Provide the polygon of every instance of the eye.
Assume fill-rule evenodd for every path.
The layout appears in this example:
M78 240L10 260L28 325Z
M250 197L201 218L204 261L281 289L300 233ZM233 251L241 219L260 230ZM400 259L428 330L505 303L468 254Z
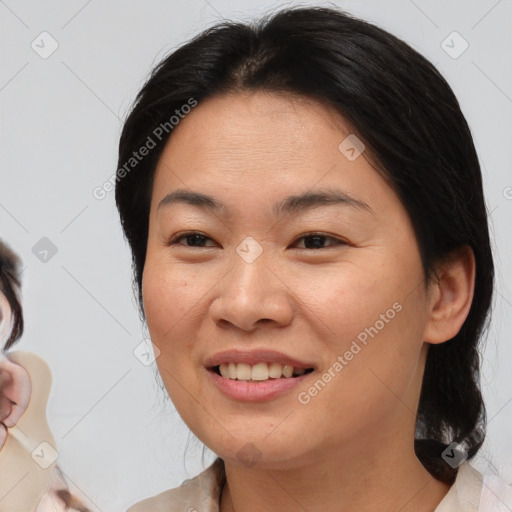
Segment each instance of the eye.
M187 243L186 247L203 247L203 243L207 240L211 240L210 238L198 232L187 232L189 233L184 233L177 235L170 240L167 245L185 245L178 242L184 239L188 242Z
M321 249L330 247L323 247L323 241L330 240L336 242L330 246L337 245L347 245L345 241L320 233L312 233L310 234L304 235L297 239L295 243L298 241L304 240L305 244L305 247L298 247L301 249Z
M297 247L300 249L319 249L328 248L329 246L324 247L324 242L329 239L335 243L330 246L338 245L347 245L345 241L320 233L312 233L310 234L304 235L296 240L294 244L300 241L304 240L305 244L305 247ZM185 245L185 247L205 247L204 243L212 239L199 232L190 232L188 233L184 233L177 235L170 240L167 245ZM180 244L181 240L186 240L187 244Z

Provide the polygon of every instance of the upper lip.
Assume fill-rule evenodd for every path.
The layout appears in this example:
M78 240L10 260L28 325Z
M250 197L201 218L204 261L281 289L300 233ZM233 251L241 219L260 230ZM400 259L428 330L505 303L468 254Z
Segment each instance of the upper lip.
M243 363L253 365L261 362L274 363L278 363L304 369L314 368L313 364L296 359L274 350L264 349L244 350L232 349L219 352L208 358L205 362L206 368L211 368L219 365L223 363Z

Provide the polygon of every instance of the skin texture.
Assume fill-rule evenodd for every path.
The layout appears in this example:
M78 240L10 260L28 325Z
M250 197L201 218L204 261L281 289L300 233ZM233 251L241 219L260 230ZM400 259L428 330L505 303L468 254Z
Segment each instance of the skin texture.
M414 454L415 419L428 344L445 342L457 333L468 313L473 294L474 260L470 250L461 250L450 263L438 266L439 279L426 286L415 236L406 211L389 185L372 167L368 150L351 162L337 147L351 132L347 124L330 108L309 99L260 91L228 94L203 101L175 128L156 169L150 215L147 255L143 277L144 306L151 339L161 352L156 362L167 390L180 415L198 438L226 461L227 484L222 492L221 511L291 510L326 511L431 511L442 499L449 487L431 477ZM300 387L266 402L246 403L225 396L213 384L204 364L216 352L231 349L270 348L306 362L316 369ZM371 210L338 204L318 206L312 210L275 217L271 207L284 197L331 187L339 189L366 203ZM397 302L401 308L307 405L298 401L298 392L305 391L345 353L359 333L375 324ZM209 194L226 205L225 215L178 202L158 209L161 199L178 188ZM263 252L249 264L235 250L247 236L255 238ZM169 246L172 236L197 230L207 239L182 239ZM319 248L300 237L320 232L328 238L320 239ZM243 448L252 450L254 465L247 464L236 454Z

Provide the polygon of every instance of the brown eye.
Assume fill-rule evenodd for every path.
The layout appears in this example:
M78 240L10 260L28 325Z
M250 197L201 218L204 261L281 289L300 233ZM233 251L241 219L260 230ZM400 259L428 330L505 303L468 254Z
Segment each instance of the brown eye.
M343 241L333 237L322 234L309 234L301 237L296 241L304 240L305 244L305 247L298 247L304 249L319 249L328 248L329 246L324 247L324 241L329 240L336 242L330 245L332 246L341 244L346 245Z
M181 234L172 239L167 245L184 245L190 247L204 247L205 241L212 239L200 233L196 232L191 232L187 233ZM182 240L186 240L187 244L181 244L180 241Z

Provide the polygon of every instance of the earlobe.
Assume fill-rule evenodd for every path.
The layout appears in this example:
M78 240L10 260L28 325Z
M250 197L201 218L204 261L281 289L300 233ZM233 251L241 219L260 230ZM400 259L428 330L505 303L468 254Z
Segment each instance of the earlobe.
M430 284L432 288L430 295L431 300L429 318L424 335L424 341L433 344L442 343L454 337L460 330L469 312L473 298L476 266L473 251L468 245L455 250L446 258L436 266L436 280Z

